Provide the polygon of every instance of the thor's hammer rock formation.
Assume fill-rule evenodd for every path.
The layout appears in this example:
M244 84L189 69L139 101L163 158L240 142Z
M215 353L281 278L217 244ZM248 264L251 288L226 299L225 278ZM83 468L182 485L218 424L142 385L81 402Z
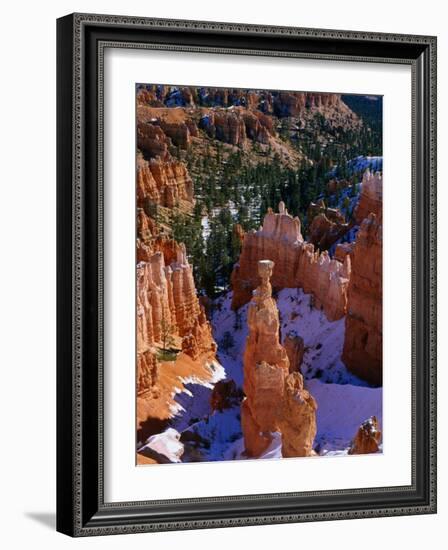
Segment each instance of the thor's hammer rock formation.
M312 446L316 431L315 411L316 407L315 401L303 387L303 379L300 373L296 372L289 374L289 359L285 349L279 342L279 316L277 307L272 295L271 279L274 263L269 260L259 260L258 265L258 273L261 280L260 284L254 292L248 311L249 332L244 355L244 390L246 397L242 405L242 425L246 455L253 457L260 456L269 446L272 440L272 432L279 431L281 426L285 429L282 439L282 453L285 449L285 456L309 456L312 452ZM291 417L286 420L285 415Z

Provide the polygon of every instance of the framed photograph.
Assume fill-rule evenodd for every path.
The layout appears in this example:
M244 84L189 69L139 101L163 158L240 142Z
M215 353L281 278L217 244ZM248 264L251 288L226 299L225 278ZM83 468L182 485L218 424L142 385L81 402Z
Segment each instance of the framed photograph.
M72 536L81 536L431 513L436 512L436 37L81 14L72 14L57 20L58 120L58 412L57 530Z

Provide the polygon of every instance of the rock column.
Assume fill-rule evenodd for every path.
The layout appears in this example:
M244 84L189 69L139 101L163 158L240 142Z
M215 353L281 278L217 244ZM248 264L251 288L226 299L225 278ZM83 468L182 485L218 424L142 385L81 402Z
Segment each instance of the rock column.
M246 397L242 404L242 427L247 457L258 457L267 449L272 440L272 432L278 431L282 425L285 429L282 446L285 451L285 456L306 456L311 454L315 432L315 413L316 405L313 398L303 388L303 377L297 372L289 375L290 364L286 350L279 342L279 316L277 307L272 295L271 279L274 263L269 260L259 260L258 265L258 273L261 280L260 284L254 292L248 311L249 332L244 355L244 390ZM295 400L301 401L298 408L291 404ZM285 422L284 414L293 415Z

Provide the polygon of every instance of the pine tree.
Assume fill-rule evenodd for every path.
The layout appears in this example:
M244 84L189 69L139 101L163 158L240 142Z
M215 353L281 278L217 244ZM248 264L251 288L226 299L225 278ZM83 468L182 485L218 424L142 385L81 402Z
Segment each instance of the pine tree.
M162 316L160 322L160 328L162 348L164 352L165 352L174 345L174 340L173 335L174 329L167 318L166 315L165 307L162 307Z

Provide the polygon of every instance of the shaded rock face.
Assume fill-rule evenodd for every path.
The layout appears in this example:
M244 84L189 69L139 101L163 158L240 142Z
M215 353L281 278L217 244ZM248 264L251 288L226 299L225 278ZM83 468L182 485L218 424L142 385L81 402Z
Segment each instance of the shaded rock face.
M348 295L345 338L342 359L349 370L361 378L374 385L381 385L382 381L382 225L378 220L375 214L371 213L362 223L352 253L352 267Z
M348 454L369 454L378 452L381 439L381 432L379 429L378 419L374 416L373 416L361 424L356 434Z
M182 342L182 351L193 358L215 359L216 345L213 339L210 325L206 318L204 310L197 297L192 271L185 254L185 247L176 244L177 257L166 266L163 244L161 240L161 249L152 253L148 260L137 264L137 341L138 393L148 390L156 381L157 361L155 357L156 345L162 343L167 334L180 338ZM169 259L174 241L167 241L166 254Z
M212 410L222 411L237 405L241 402L243 395L241 391L237 386L234 380L230 379L231 380L221 380L216 383L213 388L210 401Z
M299 377L304 385L300 373L289 374L290 365L288 355L279 340L279 318L277 306L272 297L272 289L270 281L274 264L269 260L260 260L258 264L258 273L261 281L255 292L248 310L249 333L244 354L244 392L246 397L241 406L241 420L246 452L247 456L258 456L267 449L272 440L272 432L278 431L281 425L285 427L284 444L287 456L306 456L302 454L288 454L300 448L299 453L306 452L311 453L315 430L308 428L308 423L315 410L311 403L312 398L306 400L305 395L301 396L311 408L299 418L294 418L290 426L283 416L288 408L284 399L291 400L289 394L294 393L291 388L292 382L288 382L290 376ZM302 443L293 443L300 439ZM296 413L303 413L297 409Z
M317 431L316 415L317 405L314 399L308 391L304 389L303 376L298 372L293 372L285 379L285 387L280 418L278 423L282 436L282 456L285 458L311 456L313 454L313 444Z
M289 361L290 366L289 367L289 372L300 372L300 369L305 351L305 347L303 338L293 331L289 332L284 339L283 345L286 351Z
M346 256L350 256L351 257L353 250L354 244L355 243L352 242L348 243L341 243L337 245L335 250L334 257L336 259L342 263L344 263Z
M301 232L300 220L289 215L281 201L278 214L269 210L265 217L262 229L245 234L239 261L234 268L231 279L233 291L232 309L237 309L250 300L252 291L259 284L253 267L260 260L265 258L275 262L276 268L272 278L272 286L276 291L285 288L302 288L305 292L314 294L314 305L318 308L322 307L329 320L337 320L345 315L347 303L347 291L350 274L350 256L346 257L343 263L330 258L327 252L315 252L314 245L304 241Z
M382 224L382 192L383 188L382 181L382 175L379 173L372 174L368 169L364 174L362 182L362 186L359 201L354 212L354 217L357 223L361 224L364 219L367 218L370 213L374 213L378 221Z
M154 390L157 384L158 372L158 362L156 356L151 350L144 347L137 347L137 393L140 394Z
M323 200L316 204L312 202L308 208L307 216L310 223L308 241L321 251L327 250L337 241L344 236L351 227L346 221L344 216L338 209L332 208L327 208Z

